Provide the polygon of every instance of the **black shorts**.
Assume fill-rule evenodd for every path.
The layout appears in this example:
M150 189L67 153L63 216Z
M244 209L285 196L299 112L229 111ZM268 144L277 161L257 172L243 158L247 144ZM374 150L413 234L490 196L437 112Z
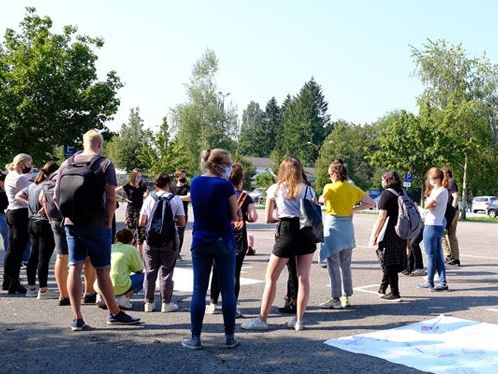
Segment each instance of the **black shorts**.
M277 257L286 258L314 253L316 249L316 245L309 231L300 229L299 220L298 216L293 218L284 218L280 220L277 226L275 234L275 242L272 253Z

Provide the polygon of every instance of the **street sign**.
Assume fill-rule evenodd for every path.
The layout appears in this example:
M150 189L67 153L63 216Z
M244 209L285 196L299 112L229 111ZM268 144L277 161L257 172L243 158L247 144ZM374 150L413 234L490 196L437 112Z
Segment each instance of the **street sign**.
M407 181L403 182L403 187L407 188L411 187L412 182L411 184L411 182L405 182Z
M64 145L63 149L64 151L64 157L67 158L71 157L73 155L77 152L77 148L72 146Z
M413 174L412 174L408 172L406 173L405 173L404 177L404 181L410 183L412 183L414 180Z

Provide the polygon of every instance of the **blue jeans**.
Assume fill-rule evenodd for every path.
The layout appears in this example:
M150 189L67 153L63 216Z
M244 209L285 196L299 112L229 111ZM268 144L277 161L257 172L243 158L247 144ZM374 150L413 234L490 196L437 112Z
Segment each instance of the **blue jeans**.
M427 266L427 282L432 286L434 286L434 277L437 270L440 280L440 284L445 287L446 283L446 276L444 260L442 248L442 237L444 233L444 226L425 225L423 235L423 241L428 261Z
M3 245L4 251L7 251L8 245L8 227L6 222L5 215L4 213L0 213L0 233L2 237L3 241Z
M191 304L191 328L192 336L200 336L205 312L206 301L205 300L212 266L214 261L217 267L218 281L222 296L222 307L225 331L225 335L233 335L235 330L236 306L236 301L234 289L235 261L235 248L233 244L226 243L221 237L214 242L191 248L194 279L194 286Z

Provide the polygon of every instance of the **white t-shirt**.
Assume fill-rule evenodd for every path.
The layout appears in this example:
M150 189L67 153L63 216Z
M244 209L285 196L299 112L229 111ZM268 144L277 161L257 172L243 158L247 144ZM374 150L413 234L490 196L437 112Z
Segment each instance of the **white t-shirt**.
M185 216L184 208L181 200L177 195L170 200L170 204L172 211L173 217ZM151 195L150 195L145 199L141 209L140 214L147 216L149 221L151 219L152 211L155 201ZM168 191L168 192L160 190L156 192L157 196L162 197L168 197L173 194Z
M267 197L275 201L277 209L277 218L285 218L300 217L300 200L304 198L306 192L306 197L310 200L315 199L315 193L311 187L307 186L303 183L301 186L301 190L297 197L291 200L285 198L287 190L284 184L281 184L279 189L278 184L274 184L268 188L267 193Z
M15 195L20 191L29 186L29 182L27 174L20 174L14 170L8 173L5 179L4 183L5 191L7 195L9 203L7 210L11 210L23 208L27 208L28 204L20 202L15 199Z
M444 226L444 218L448 201L448 190L442 186L438 188L433 188L429 197L431 199L436 201L436 206L430 209L426 209L425 225Z

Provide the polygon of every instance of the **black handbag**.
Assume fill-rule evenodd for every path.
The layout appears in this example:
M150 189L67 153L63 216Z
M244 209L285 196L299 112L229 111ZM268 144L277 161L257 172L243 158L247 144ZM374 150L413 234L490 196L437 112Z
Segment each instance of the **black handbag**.
M321 206L313 201L306 198L308 195L309 186L306 186L306 190L304 196L300 201L300 229L309 231L312 238L315 243L324 242L324 237L322 215Z

